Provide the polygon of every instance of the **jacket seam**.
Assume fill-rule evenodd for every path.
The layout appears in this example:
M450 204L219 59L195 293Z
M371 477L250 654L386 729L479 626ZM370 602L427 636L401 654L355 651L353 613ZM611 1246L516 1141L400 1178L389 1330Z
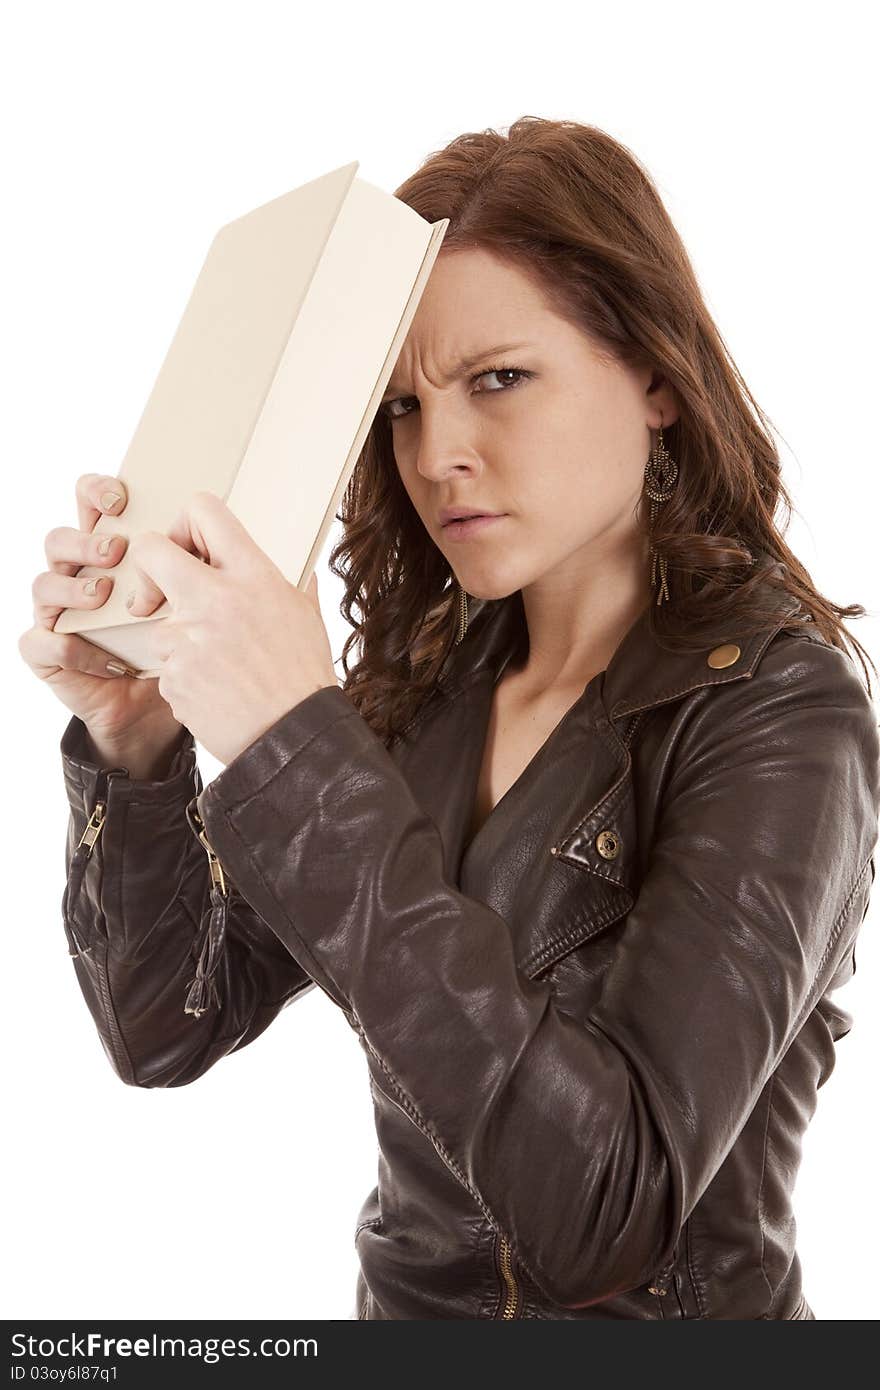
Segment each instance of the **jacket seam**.
M382 1215L368 1219L358 1224L355 1229L354 1240L356 1242L360 1232L367 1229L380 1227L383 1221Z
M96 966L102 1002L110 1036L112 1040L118 1068L122 1063L121 1075L125 1081L137 1084L137 1075L127 1043L120 1024L111 987L109 966L112 955L110 948L109 935L106 931L106 914L104 906L104 897L106 873L106 845L102 843L100 850L100 872L97 887L97 909L105 927L105 934L99 943L104 949L96 954ZM125 854L121 856L120 881L120 898L124 901ZM122 818L122 839L124 844L127 823L126 808L124 804L120 807Z
M584 945L631 910L632 906L632 896L627 889L623 889L631 901L627 904L611 903L605 911L590 919L588 935L584 935L584 922L579 922L561 937L555 937L524 962L522 968L528 976L533 977L557 961L562 953L568 954L568 947L580 944ZM595 875L604 881L614 883L600 875Z
M763 1201L770 1131L773 1112L773 1095L777 1072L775 1069L768 1085L767 1111L764 1129L761 1168L757 1197L757 1216L761 1239L760 1272L767 1286L771 1301L775 1295L765 1267L766 1241Z
M816 989L826 963L836 944L854 898L864 878L871 861L870 855L856 875L835 920L805 1001L791 1029L792 1040L814 1005Z
M701 1283L698 1278L696 1266L694 1234L692 1222L693 1211L685 1223L685 1259L688 1276L696 1307L698 1319L706 1319L706 1304Z
M612 711L612 717L616 718L642 712L699 690L725 685L735 681L751 678L753 670L744 670L739 672L725 676L695 678L690 683L661 692L655 692L645 704L629 707L624 700L615 705Z
M620 736L625 748L630 749L636 732L644 721L649 713L650 707L646 707L638 711L635 716L631 721L627 730Z
M125 1074L123 1079L137 1084L137 1076L119 1021L110 985L108 965L109 951L108 943L103 941L103 960L96 961L102 1000L110 1034L113 1041L118 1064L123 1062Z

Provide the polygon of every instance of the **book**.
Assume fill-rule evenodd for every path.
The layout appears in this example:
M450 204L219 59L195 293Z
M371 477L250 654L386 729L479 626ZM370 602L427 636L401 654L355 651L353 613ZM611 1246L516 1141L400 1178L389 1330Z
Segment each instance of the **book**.
M207 489L220 497L291 583L305 590L375 416L449 224L448 218L431 224L395 196L356 176L357 160L299 186L222 226L214 237L117 475L125 482L129 500L120 516L99 516L94 532L132 536L149 529L166 533L193 492ZM147 617L131 616L123 600L137 578L127 550L115 567L81 566L78 577L111 574L116 582L108 599L96 610L66 608L57 616L55 632L76 632L122 662L139 678L159 676L161 668L151 645L159 624L171 609L167 599Z

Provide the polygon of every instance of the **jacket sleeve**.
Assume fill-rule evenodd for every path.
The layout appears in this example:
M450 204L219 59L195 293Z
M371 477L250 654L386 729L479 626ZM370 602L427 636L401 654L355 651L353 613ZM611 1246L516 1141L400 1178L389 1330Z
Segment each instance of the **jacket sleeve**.
M230 763L199 797L211 845L285 944L345 1012L403 1109L503 1236L530 1277L557 1304L576 1309L646 1283L672 1254L684 1222L722 1163L769 1078L850 946L867 907L878 813L878 734L875 714L848 656L827 644L779 640L770 643L755 677L708 690L681 733L652 857L597 1005L583 1020L557 1010L549 983L516 970L509 930L496 911L452 887L444 875L440 837L387 750L340 688L324 687L296 705Z
M195 973L194 945L211 900L208 854L187 823L186 803L202 789L192 733L187 729L164 780L130 780L124 769L112 774L87 759L84 722L73 715L61 739L62 766L70 811L65 852L66 881L62 905L63 922L76 976L112 1066L125 1083L141 1087L178 1086L192 1082L225 1055L254 1041L286 1004L315 984L249 905L234 891L230 898L226 929L226 950L218 986L220 1006L199 1017L184 1013L187 988ZM100 831L92 846L79 843L94 811L101 802L105 809Z

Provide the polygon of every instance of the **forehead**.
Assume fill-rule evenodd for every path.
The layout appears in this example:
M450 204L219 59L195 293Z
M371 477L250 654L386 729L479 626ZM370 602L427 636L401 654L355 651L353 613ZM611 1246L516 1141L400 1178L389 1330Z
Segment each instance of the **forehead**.
M514 336L518 330L517 319L523 316L549 311L549 304L535 280L521 267L481 248L440 252L432 268L404 346L404 351L415 344L426 346L435 338L456 337L457 350L466 351L465 340L470 333L496 332L496 337Z
M388 389L388 395L411 379L415 366L421 363L431 377L444 380L458 374L488 354L535 342L553 316L549 303L539 287L522 269L483 249L455 250L440 254L433 267L409 331L393 370Z

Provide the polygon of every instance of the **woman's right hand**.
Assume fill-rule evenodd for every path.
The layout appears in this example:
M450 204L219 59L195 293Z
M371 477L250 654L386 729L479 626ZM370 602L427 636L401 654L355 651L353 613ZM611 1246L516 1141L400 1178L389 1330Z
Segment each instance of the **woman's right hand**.
M87 472L76 481L79 529L62 526L49 531L44 539L49 570L39 573L32 586L35 623L19 638L19 650L26 663L86 725L90 733L109 742L122 742L143 736L153 739L170 736L182 728L158 690L158 678L142 679L106 667L113 657L76 633L56 633L53 628L63 608L97 609L112 592L113 576L100 576L93 594L86 587L94 581L74 576L83 565L115 567L125 551L128 540L123 536L113 539L106 555L98 549L108 536L93 532L100 515L119 516L128 501L125 486L120 478ZM107 493L120 494L115 503Z

